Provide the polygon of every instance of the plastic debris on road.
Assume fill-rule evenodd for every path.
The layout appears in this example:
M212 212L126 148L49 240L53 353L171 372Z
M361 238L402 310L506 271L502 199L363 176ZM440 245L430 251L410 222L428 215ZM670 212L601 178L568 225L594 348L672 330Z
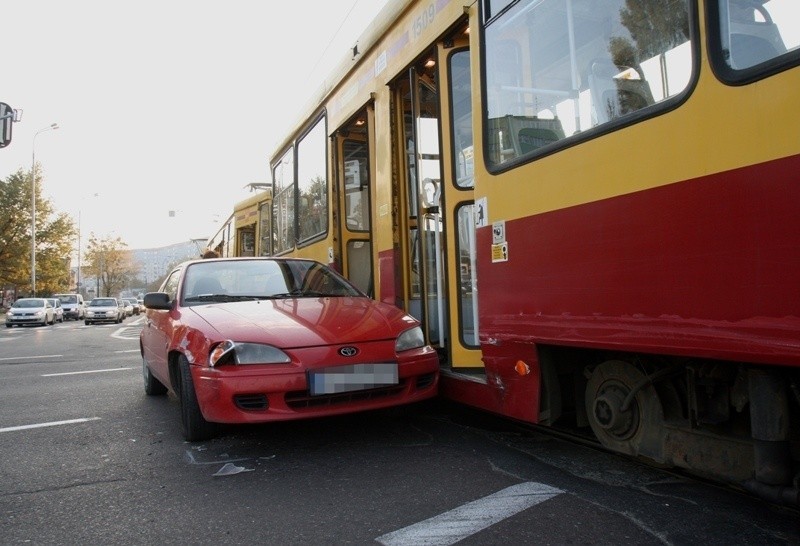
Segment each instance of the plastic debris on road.
M231 463L227 463L219 469L213 476L215 477L220 476L226 476L233 475L244 472L249 472L255 470L238 466Z

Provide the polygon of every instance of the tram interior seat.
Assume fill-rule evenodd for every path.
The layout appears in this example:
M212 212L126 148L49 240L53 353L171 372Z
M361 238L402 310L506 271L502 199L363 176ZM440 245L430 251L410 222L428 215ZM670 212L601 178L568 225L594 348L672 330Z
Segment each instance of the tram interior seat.
M654 103L654 99L649 84L636 69L625 66L619 66L609 59L598 59L591 62L588 73L588 80L592 100L594 120L595 125L611 121L619 117L636 111Z
M490 134L492 135L491 154L500 162L529 153L537 149L565 138L565 134L561 122L558 118L541 118L537 116L525 116L507 115L502 117L489 120Z
M735 69L744 69L761 63L785 53L787 50L782 38L778 27L772 20L768 11L762 6L748 2L744 2L738 5L731 5L729 29L730 66Z

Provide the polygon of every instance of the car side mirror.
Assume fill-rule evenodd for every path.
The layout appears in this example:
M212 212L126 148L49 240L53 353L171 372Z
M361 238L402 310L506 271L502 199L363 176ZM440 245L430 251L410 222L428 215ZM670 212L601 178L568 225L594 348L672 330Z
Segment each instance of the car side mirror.
M145 294L143 301L145 307L149 309L164 310L169 310L171 307L171 301L167 293L159 292L154 292Z

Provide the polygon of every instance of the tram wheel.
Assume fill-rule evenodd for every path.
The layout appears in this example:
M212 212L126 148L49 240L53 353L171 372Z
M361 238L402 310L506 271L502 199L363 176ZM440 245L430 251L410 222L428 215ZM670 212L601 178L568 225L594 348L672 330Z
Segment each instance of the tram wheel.
M654 387L648 383L647 377L634 366L624 361L612 360L601 363L594 369L587 383L585 401L586 411L591 428L602 445L615 451L633 455L644 455L657 461L663 461L663 449L664 421L662 405ZM635 390L636 392L625 408L625 402Z

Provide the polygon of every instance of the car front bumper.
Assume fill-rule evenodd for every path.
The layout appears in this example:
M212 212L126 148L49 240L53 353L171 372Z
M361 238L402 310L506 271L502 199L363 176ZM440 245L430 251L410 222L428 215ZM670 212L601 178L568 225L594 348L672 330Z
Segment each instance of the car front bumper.
M276 365L204 367L194 365L190 367L199 405L204 418L210 422L227 423L255 423L291 420L342 414L398 406L432 398L437 394L439 375L438 357L434 351L426 349L411 359L404 359L398 363L398 384L374 388L314 396L310 395L307 371L291 366Z
M111 322L115 322L119 320L118 314L111 315L103 314L97 314L91 315L87 314L84 319L93 322L101 322L106 321Z
M34 324L43 325L47 324L47 317L37 317L21 316L19 317L6 317L6 325L29 325Z

